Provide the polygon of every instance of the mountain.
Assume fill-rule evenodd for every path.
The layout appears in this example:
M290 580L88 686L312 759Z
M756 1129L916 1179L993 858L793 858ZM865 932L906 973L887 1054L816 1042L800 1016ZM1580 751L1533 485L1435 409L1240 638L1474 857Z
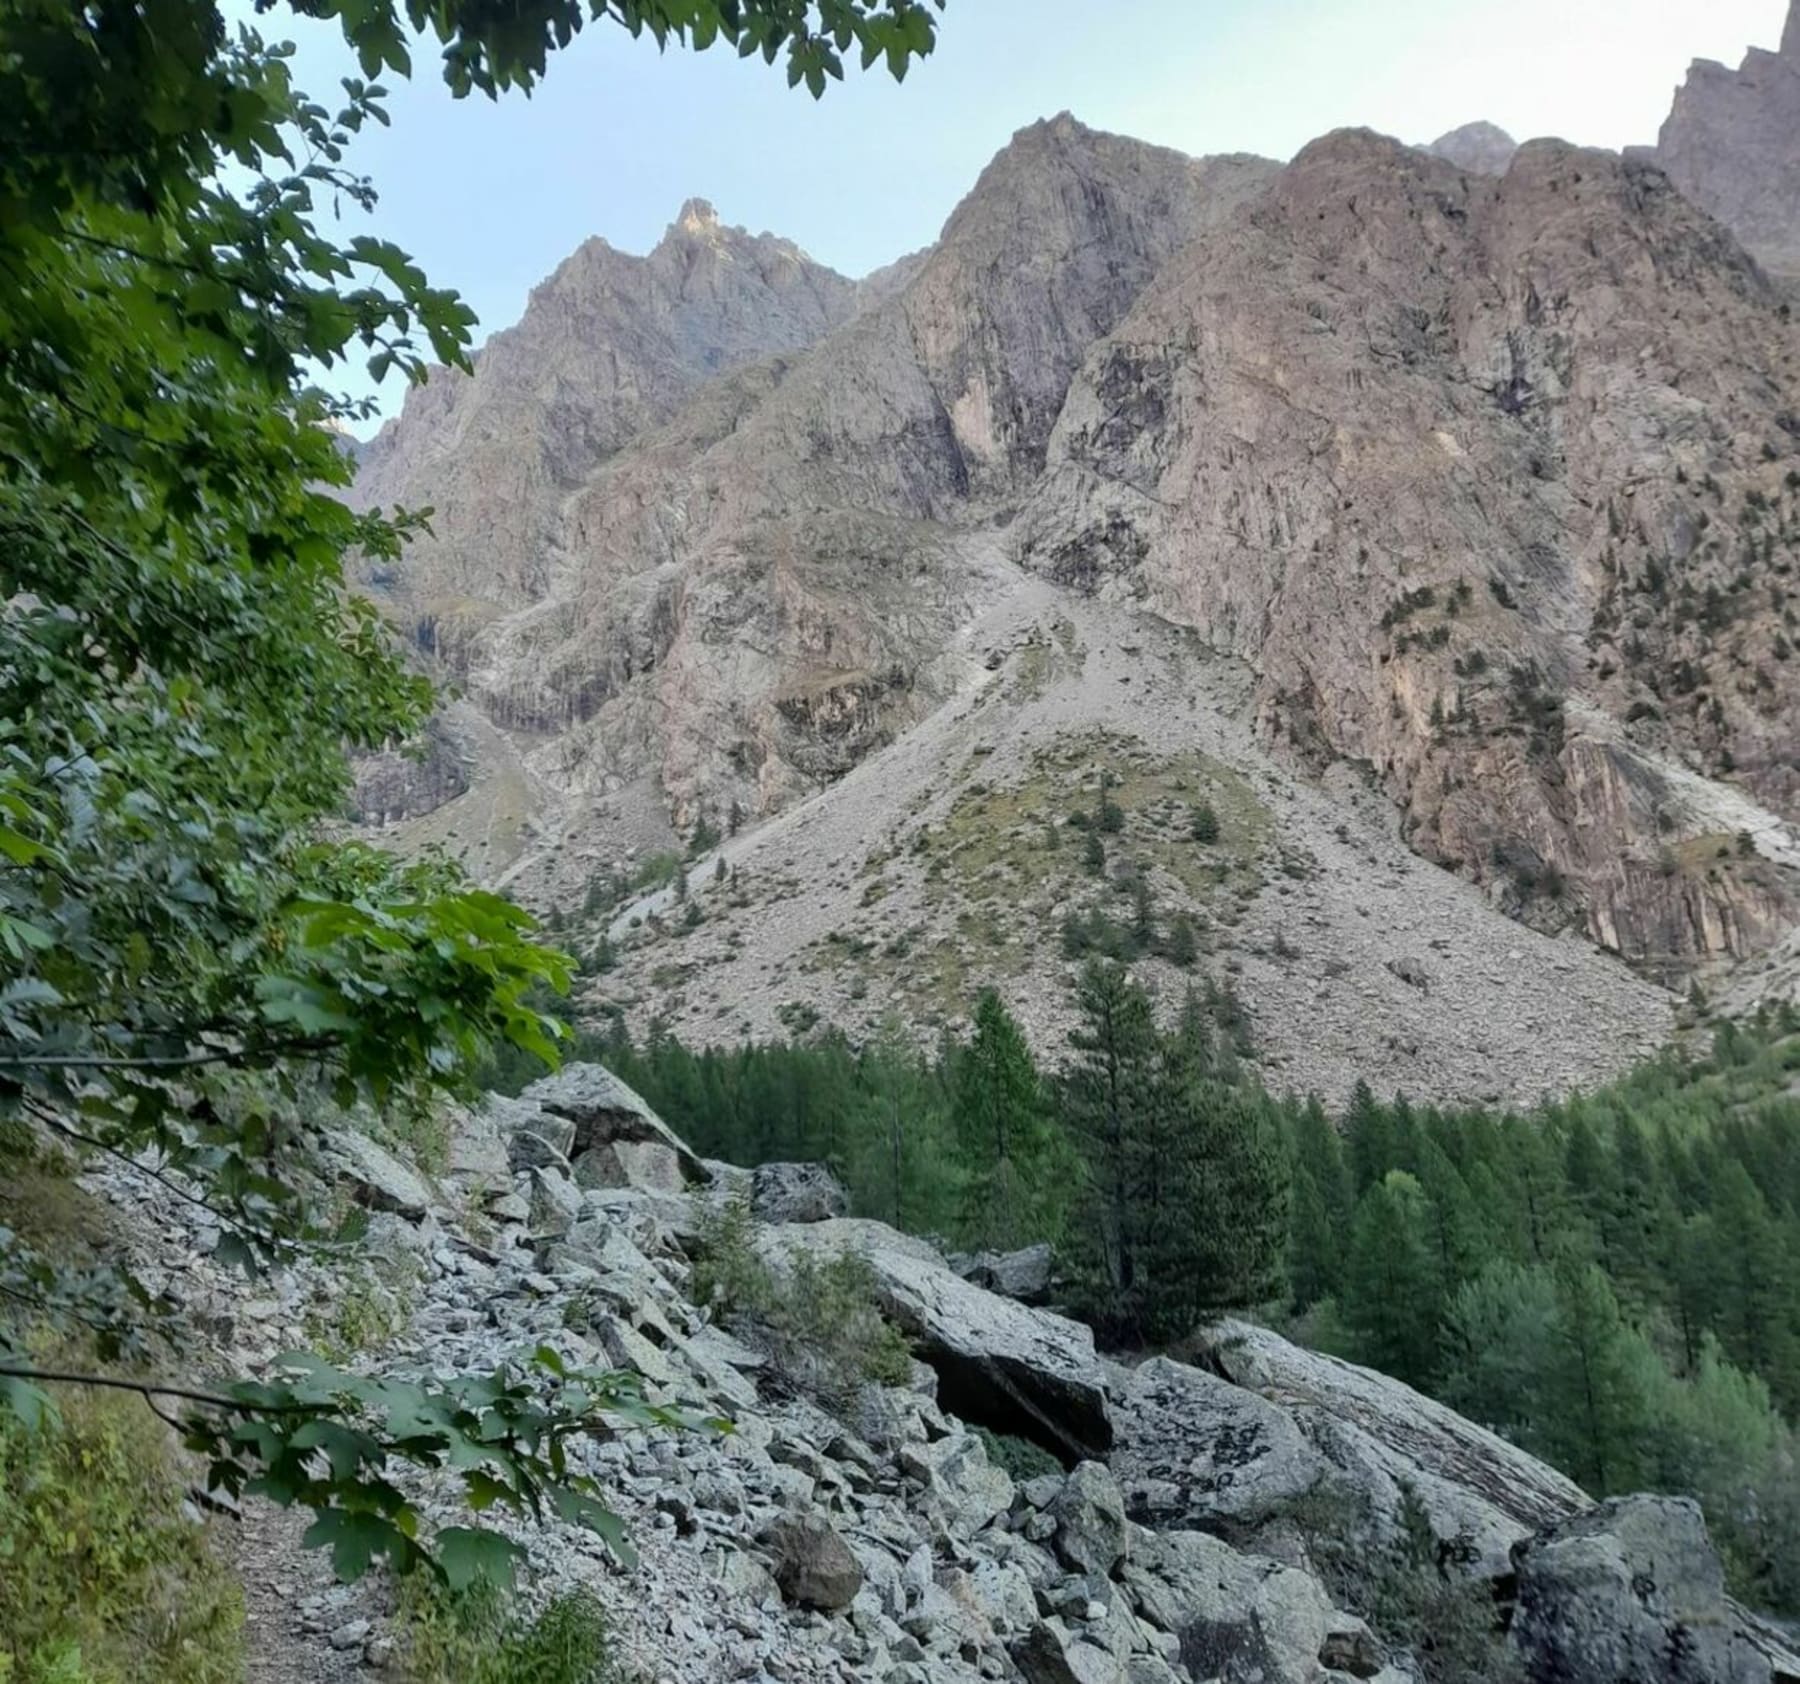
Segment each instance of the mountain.
M1129 923L1143 970L1166 997L1200 974L1238 990L1282 1079L1343 1093L1358 1076L1428 1095L1523 1098L1618 1068L1667 1033L1672 986L1778 945L1793 927L1800 853L1791 574L1800 521L1800 374L1786 301L1732 236L1645 161L1532 141L1504 163L1480 125L1443 139L1455 162L1362 132L1326 136L1285 167L1245 157L1192 160L1061 116L1015 135L925 251L856 284L690 212L647 260L584 247L465 379L432 380L378 444L358 494L438 503L457 515L373 587L459 690L422 763L383 761L366 780L364 810L404 846L439 841L618 957L587 1005L680 1024L688 1039L772 1033L821 1018L863 1032L895 1013L924 1033L996 982L1044 1043L1062 1030L1062 989L1041 986ZM1095 866L1079 826L1109 800L1121 815ZM1189 846L1183 812L1214 808L1223 840Z
M1710 59L1693 62L1659 134L1655 156L1681 191L1728 226L1767 269L1782 276L1800 276L1800 151L1794 140L1800 132L1800 0L1792 0L1779 50L1751 47L1736 72Z
M1642 962L1757 950L1778 938L1792 915L1793 820L1800 792L1791 746L1800 730L1800 690L1789 669L1791 551L1800 535L1800 349L1783 301L1718 225L1688 205L1653 168L1551 141L1528 142L1499 181L1471 176L1372 134L1340 133L1306 148L1253 210L1170 266L1083 367L1059 420L1046 474L1020 523L1022 561L1062 582L1143 592L1148 605L1253 664L1263 728L1300 752L1368 763L1401 807L1413 846L1493 889L1517 915L1553 925L1574 907L1589 938Z
M625 442L666 419L706 380L749 361L809 344L853 312L858 289L786 241L722 225L709 203L688 201L655 249L645 258L619 252L600 239L589 239L534 291L518 326L493 335L467 375L442 368L408 393L401 416L385 426L364 452L353 496L358 505L431 506L433 531L410 548L404 570L370 578L371 588L399 596L419 641L453 643L493 615L532 603L544 594L561 501Z
M1518 149L1518 143L1502 129L1487 121L1477 121L1459 127L1440 136L1425 149L1432 154L1469 172L1490 175L1503 175Z

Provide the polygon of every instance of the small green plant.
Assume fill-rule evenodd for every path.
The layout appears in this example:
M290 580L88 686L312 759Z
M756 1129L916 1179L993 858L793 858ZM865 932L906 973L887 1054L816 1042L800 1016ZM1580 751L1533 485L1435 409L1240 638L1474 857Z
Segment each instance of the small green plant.
M360 1255L334 1284L328 1299L309 1308L303 1321L307 1339L333 1361L343 1361L357 1353L377 1349L399 1334L409 1323L418 1293L417 1266L407 1259L385 1261Z
M863 1381L902 1385L911 1375L911 1350L903 1335L881 1314L876 1298L876 1277L867 1257L850 1250L826 1257L798 1249L776 1269L765 1262L757 1246L748 1198L740 1196L702 1217L691 1289L698 1302L735 1321L766 1348L780 1370L797 1386L820 1392L828 1401L847 1394Z
M490 1585L478 1585L462 1592L450 1592L426 1575L413 1575L402 1582L399 1618L402 1651L399 1676L408 1684L601 1684L608 1676L606 1622L593 1597L581 1591L556 1598L534 1617L520 1609L512 1598Z
M211 1551L204 1529L182 1514L185 1479L166 1428L135 1397L70 1392L32 1427L15 1415L0 1415L0 1679L19 1684L120 1684L153 1677L161 1684L228 1684L243 1677L241 1594L229 1571Z
M1425 1684L1524 1684L1520 1656L1505 1642L1489 1586L1441 1563L1439 1547L1423 1504L1412 1488L1403 1486L1393 1537L1373 1549L1349 1541L1358 1536L1353 1509L1345 1502L1331 1498L1303 1498L1294 1506L1293 1519L1308 1541L1309 1553L1327 1587L1341 1604L1358 1610L1387 1644L1410 1651Z
M1220 833L1220 824L1216 811L1209 802L1201 801L1193 806L1190 823L1190 833L1194 841L1203 844L1212 844L1218 840Z
M977 1425L970 1429L983 1445L991 1462L1019 1482L1046 1475L1061 1475L1064 1471L1062 1464L1051 1453L1032 1441L1015 1435L999 1432Z

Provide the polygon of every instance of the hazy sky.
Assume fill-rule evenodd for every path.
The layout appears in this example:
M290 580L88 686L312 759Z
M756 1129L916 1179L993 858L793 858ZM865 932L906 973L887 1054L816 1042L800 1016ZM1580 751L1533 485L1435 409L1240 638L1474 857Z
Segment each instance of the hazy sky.
M452 100L422 53L413 83L394 86L392 130L373 130L354 157L383 195L377 228L417 256L435 281L458 287L490 330L516 320L530 287L592 233L632 252L649 248L689 195L710 198L725 221L788 235L818 259L854 276L928 242L988 159L1019 126L1067 108L1085 123L1196 153L1250 151L1283 159L1325 130L1360 123L1415 141L1482 117L1522 138L1546 133L1608 148L1653 139L1674 88L1695 56L1737 64L1746 46L1778 43L1787 0L949 0L935 51L897 88L883 72L855 75L816 103L777 72L720 51L664 54L610 26L593 27L553 64L533 98ZM298 36L300 85L322 96L351 65L329 32L310 27ZM297 33L290 15L279 9L259 26L270 36Z

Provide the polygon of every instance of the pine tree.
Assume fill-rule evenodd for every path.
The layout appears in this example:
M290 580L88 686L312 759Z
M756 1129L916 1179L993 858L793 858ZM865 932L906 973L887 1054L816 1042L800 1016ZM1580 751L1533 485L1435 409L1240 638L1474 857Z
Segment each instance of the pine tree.
M1218 840L1220 833L1220 824L1215 810L1209 802L1202 800L1193 806L1190 821L1190 833L1194 841L1203 844L1212 844Z
M1197 937L1192 919L1185 913L1178 913L1171 919L1162 948L1163 956L1179 969L1191 970L1197 962L1199 951Z
M1088 1168L1088 1212L1084 1227L1089 1266L1102 1302L1129 1303L1138 1281L1133 1219L1134 1137L1161 1096L1160 1048L1148 998L1120 965L1099 959L1086 964L1075 987L1079 1020L1069 1039L1073 1055L1058 1087L1061 1117Z
M1439 1323L1444 1305L1443 1278L1433 1242L1434 1212L1415 1178L1396 1169L1367 1191L1358 1205L1344 1281L1343 1304L1344 1317L1357 1336L1357 1358L1412 1385L1428 1387L1437 1367Z
M1131 927L1132 944L1137 953L1144 954L1155 951L1157 937L1154 902L1149 883L1140 869L1133 881L1133 917Z
M1293 1118L1292 1131L1293 1192L1288 1263L1294 1307L1301 1310L1340 1292L1354 1209L1354 1196L1341 1139L1316 1099L1309 1099Z
M1025 1038L994 989L988 988L977 997L970 1043L954 1057L952 1118L958 1161L964 1176L962 1234L969 1245L1008 1250L1042 1237L1043 1175L1047 1150L1045 1103L1040 1077Z
M1182 1084L1173 1107L1178 1123L1191 1138L1197 1178L1198 1206L1182 1214L1181 1234L1202 1310L1243 1308L1271 1301L1287 1293L1286 1250L1290 1219L1291 1165L1269 1104L1259 1090L1204 1080Z
M1548 1394L1553 1461L1597 1497L1639 1487L1665 1375L1648 1344L1627 1326L1603 1270L1591 1263L1563 1267L1556 1280L1559 1312L1555 1370Z
M1109 770L1103 769L1099 777L1098 795L1093 827L1096 832L1111 834L1118 833L1124 828L1125 816L1122 807L1110 799L1110 791L1118 781Z
M1099 876L1105 871L1106 855L1105 846L1098 831L1091 827L1085 832L1083 844L1083 866L1089 874Z
M1388 1171L1395 1166L1391 1135L1391 1120L1386 1110L1376 1100L1366 1081L1359 1079L1355 1085L1343 1119L1343 1130L1354 1187L1359 1197L1381 1181Z
M1459 1288L1446 1309L1443 1343L1444 1373L1438 1394L1453 1407L1536 1455L1551 1456L1558 1443L1550 1417L1553 1366L1561 1333L1561 1311L1554 1279L1545 1268L1496 1261Z

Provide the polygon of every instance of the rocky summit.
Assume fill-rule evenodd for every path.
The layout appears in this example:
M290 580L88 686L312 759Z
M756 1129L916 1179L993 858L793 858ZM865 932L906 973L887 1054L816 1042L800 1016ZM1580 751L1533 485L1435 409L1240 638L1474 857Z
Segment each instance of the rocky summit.
M627 1521L637 1560L629 1568L575 1527L499 1519L529 1550L528 1586L537 1603L579 1586L601 1599L627 1675L660 1684L834 1680L844 1684L1188 1684L1337 1684L1441 1678L1459 1607L1506 1627L1482 1675L1537 1684L1667 1678L1690 1684L1794 1684L1800 1661L1775 1631L1731 1603L1697 1507L1640 1496L1593 1504L1565 1477L1402 1384L1231 1320L1205 1330L1181 1361L1103 1358L1086 1327L974 1284L930 1245L872 1221L840 1219L823 1170L799 1165L757 1187L809 1188L800 1204L763 1203L751 1237L777 1270L799 1257L854 1256L913 1349L907 1378L829 1380L800 1353L696 1300L707 1213L749 1190L749 1172L693 1158L638 1098L598 1067L571 1066L516 1101L497 1099L457 1122L445 1174L429 1185L378 1148L346 1152L326 1168L330 1196L374 1210L366 1248L392 1332L354 1363L376 1374L479 1369L541 1341L571 1364L634 1371L651 1399L730 1421L730 1431L620 1429L570 1446ZM330 1316L347 1282L322 1258L252 1284L206 1260L205 1212L104 1170L139 1275L252 1375ZM238 1552L250 1599L252 1684L345 1684L387 1664L405 1627L385 1580L340 1588L275 1518L255 1513ZM1383 1636L1409 1529L1424 1529L1437 1625ZM461 1485L449 1476L417 1479L407 1493L428 1518L456 1519ZM604 1177L578 1166L610 1152Z

